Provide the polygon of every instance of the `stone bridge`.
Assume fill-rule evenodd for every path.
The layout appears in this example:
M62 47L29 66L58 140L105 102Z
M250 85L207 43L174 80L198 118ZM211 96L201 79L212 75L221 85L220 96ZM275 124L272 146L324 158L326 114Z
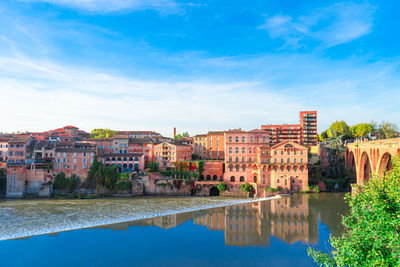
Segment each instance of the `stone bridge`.
M347 147L345 155L346 163L346 167L355 171L358 185L362 185L364 181L368 181L368 180L372 174L379 175L385 171L393 169L392 162L392 158L400 154L400 138L389 139L354 143L347 144Z

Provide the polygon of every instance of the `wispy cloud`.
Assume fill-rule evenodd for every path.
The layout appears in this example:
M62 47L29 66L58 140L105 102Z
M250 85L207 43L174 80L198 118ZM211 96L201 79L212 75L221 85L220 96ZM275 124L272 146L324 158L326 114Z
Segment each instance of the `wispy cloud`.
M139 10L155 10L164 13L175 13L181 11L181 6L173 0L18 0L25 2L39 2L57 5L69 8L72 8L86 11L96 13L104 13L120 11Z
M351 2L342 2L326 7L314 9L308 14L295 17L290 15L284 15L280 14L267 18L264 24L258 27L260 29L267 30L272 38L281 38L285 40L287 46L293 48L298 48L306 44L307 41L317 41L326 47L330 47L341 44L346 43L366 35L370 33L373 26L373 15L375 7L365 4L358 4Z

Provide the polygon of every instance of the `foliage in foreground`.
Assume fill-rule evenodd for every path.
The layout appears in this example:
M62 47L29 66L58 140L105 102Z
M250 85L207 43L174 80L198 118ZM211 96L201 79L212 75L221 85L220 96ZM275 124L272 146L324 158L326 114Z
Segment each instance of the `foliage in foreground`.
M400 266L400 160L397 158L393 160L393 172L386 173L381 177L373 176L369 183L361 187L355 188L360 191L356 194L346 194L346 200L350 207L350 213L347 217L343 217L342 222L345 227L344 233L338 237L331 237L330 240L333 250L331 254L324 253L311 248L308 249L308 254L313 258L315 262L321 266Z

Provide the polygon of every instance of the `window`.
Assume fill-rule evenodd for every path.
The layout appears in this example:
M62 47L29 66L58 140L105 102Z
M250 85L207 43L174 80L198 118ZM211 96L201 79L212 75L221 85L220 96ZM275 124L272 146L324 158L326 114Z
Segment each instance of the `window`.
M281 151L281 155L283 155L283 151Z
M235 157L235 162L239 162L239 158L237 157Z
M294 150L294 155L296 155L296 150Z
M230 135L229 140L229 142L232 142L232 137Z
M290 162L290 158L288 158L287 161L288 165Z
M232 162L232 157L229 157L229 162Z
M303 158L301 158L301 163L303 163Z
M239 139L237 135L235 138L235 142L239 142Z
M235 177L233 176L231 176L230 180L231 182L235 182Z
M239 172L239 165L236 165L236 171Z
M263 143L267 142L266 141L266 137L264 136L263 136Z
M244 177L242 176L240 176L240 182L244 182Z
M245 137L243 135L242 140L243 144L245 141Z
M282 157L281 159L281 163L282 165L284 161Z
M295 165L294 170L294 172L297 172L297 167Z
M245 147L242 147L242 152L244 155L245 151Z
M229 153L232 153L232 147L229 147Z
M239 148L237 146L235 149L235 153L239 153Z
M254 140L252 135L250 139L251 139L251 142L255 141Z
M287 170L289 173L291 169L290 165L287 169Z
M300 154L303 155L303 151L301 151Z
M277 151L274 151L274 155L277 155Z
M297 159L295 157L294 159L294 163L296 163Z
M243 172L246 171L246 166L244 164L242 167Z
M278 167L275 167L275 172L279 171L278 170Z
M287 154L288 155L290 155L290 151L288 149Z
M284 167L282 165L281 170L282 173L284 171Z
M229 169L232 173L233 169L233 166L231 165L230 164Z
M245 157L242 157L242 162L245 162Z

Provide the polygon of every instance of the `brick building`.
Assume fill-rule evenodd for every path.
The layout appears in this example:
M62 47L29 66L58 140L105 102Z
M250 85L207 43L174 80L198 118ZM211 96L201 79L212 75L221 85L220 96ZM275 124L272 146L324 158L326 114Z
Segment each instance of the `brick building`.
M172 167L174 162L181 161L187 161L192 159L192 149L190 145L187 145L177 141L174 141L170 143L165 142L154 145L154 160L159 163L161 167Z
M300 111L300 123L291 125L287 124L277 125L262 125L261 128L267 131L270 135L270 146L274 145L280 142L290 141L306 146L313 146L317 145L317 111Z
M205 159L207 154L207 135L203 134L200 134L193 137L193 146L192 144L193 149L193 153L197 155L200 159Z

